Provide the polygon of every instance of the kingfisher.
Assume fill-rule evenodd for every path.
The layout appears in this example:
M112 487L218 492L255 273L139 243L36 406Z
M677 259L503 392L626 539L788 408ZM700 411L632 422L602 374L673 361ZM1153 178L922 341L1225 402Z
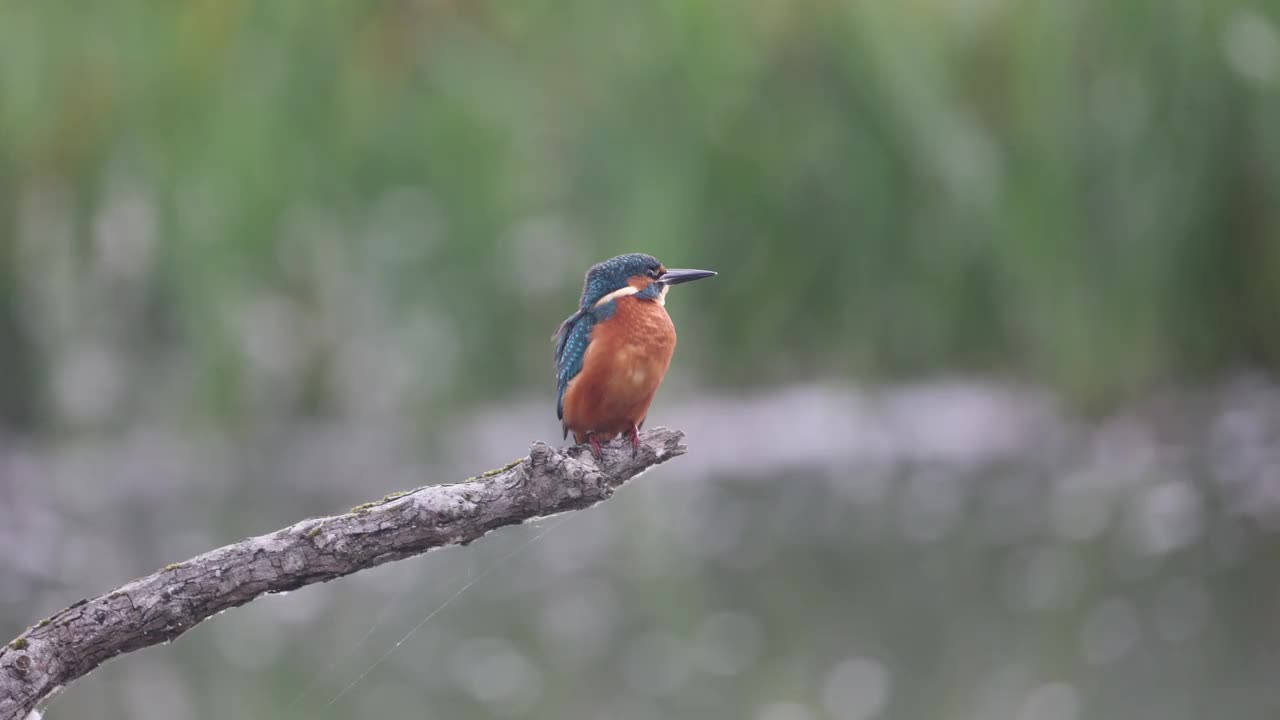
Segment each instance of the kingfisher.
M633 456L639 447L638 429L643 425L654 396L670 364L676 343L676 332L664 304L671 286L717 275L712 271L692 269L668 269L652 255L631 252L594 264L586 274L578 311L566 318L554 336L557 379L557 411L565 438L571 431L577 443L590 443L595 458L601 458L601 445L625 433L631 441Z

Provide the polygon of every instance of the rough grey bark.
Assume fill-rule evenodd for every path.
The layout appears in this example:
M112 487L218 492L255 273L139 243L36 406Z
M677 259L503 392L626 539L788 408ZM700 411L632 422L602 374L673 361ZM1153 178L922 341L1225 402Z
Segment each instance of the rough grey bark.
M80 601L37 624L0 649L0 720L19 720L60 688L85 675L110 658L176 638L210 616L263 596L326 581L443 546L469 543L495 529L534 518L585 508L610 497L615 489L652 466L688 452L681 431L659 428L641 434L642 445L634 455L629 447L606 447L599 462L582 446L557 450L536 442L525 459L460 483L424 487L357 507L343 515L305 520L276 532L244 540L170 566L99 597Z

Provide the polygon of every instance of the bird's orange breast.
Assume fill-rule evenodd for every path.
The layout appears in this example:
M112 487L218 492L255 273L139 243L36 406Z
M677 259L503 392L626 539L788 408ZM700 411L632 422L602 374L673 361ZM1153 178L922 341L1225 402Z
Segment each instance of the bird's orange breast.
M652 400L669 366L676 343L675 329L663 305L658 302L629 296L616 299L616 313L594 327L584 356L582 371L569 383L564 396L564 423L581 443L587 432L595 433L601 441L605 441L642 423Z

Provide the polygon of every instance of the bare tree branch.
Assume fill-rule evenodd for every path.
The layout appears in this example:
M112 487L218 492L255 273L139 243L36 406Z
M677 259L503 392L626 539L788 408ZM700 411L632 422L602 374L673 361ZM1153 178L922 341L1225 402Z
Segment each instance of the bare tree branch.
M615 489L652 466L688 452L680 431L658 428L641 434L642 445L634 455L629 447L607 447L599 462L583 446L556 450L540 442L533 445L527 458L460 483L425 487L354 508L347 514L303 521L273 533L243 540L176 564L96 598L79 602L36 624L0 650L0 720L20 720L53 693L116 656L176 638L210 616L261 597L336 578L444 546L470 543L495 529L539 517L585 508L610 497Z

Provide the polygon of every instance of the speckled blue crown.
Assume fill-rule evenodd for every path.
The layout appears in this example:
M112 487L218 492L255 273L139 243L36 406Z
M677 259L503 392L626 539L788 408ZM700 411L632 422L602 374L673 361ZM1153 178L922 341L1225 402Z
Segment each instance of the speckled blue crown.
M644 275L651 269L656 268L661 264L655 257L642 253L629 253L614 257L593 265L586 274L580 308L585 310L591 307L604 296L626 285L630 277Z

